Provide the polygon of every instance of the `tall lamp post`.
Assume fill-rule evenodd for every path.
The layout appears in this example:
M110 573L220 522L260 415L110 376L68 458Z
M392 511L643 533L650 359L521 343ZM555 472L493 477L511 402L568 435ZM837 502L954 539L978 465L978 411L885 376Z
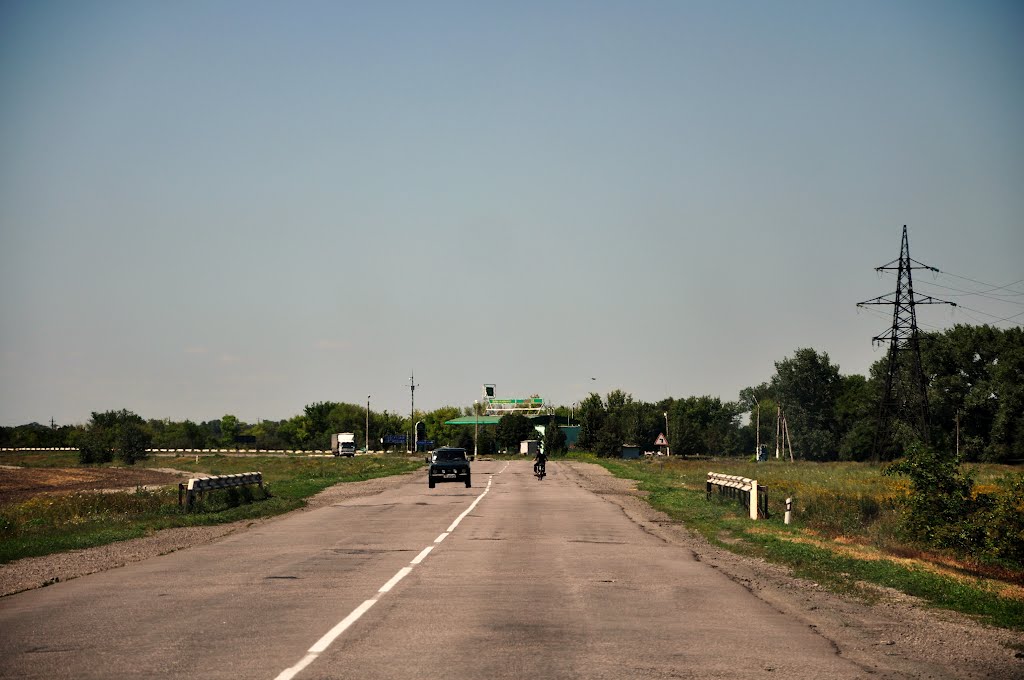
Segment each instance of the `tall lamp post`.
M367 400L366 419L365 436L365 440L366 452L368 455L370 451L369 447L370 439L369 423L370 403L371 395L368 395Z
M759 402L755 396L751 395L755 402L755 406L756 414L755 418L756 438L756 446L755 453L758 460L760 460L761 449L760 444L759 410Z
M478 450L479 414L478 404L479 405L478 400L474 400L475 431L474 436L474 460L477 460Z
M669 433L668 416L667 412L664 412L665 422L665 431L666 441L668 442ZM670 446L666 443L666 454L669 456L671 455L671 451Z

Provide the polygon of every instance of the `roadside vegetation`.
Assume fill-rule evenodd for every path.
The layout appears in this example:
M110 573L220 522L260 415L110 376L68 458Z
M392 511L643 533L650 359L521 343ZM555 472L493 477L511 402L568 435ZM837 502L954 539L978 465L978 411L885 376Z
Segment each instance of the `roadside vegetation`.
M114 493L81 492L66 494L43 494L23 502L0 502L0 564L22 558L96 546L143 536L165 528L216 524L274 516L301 507L309 497L334 484L364 480L409 472L422 466L422 460L398 456L358 456L354 458L309 458L204 456L200 457L164 457L146 462L149 467L164 467L206 475L230 474L253 471L263 472L264 489L245 487L210 492L188 512L178 507L178 487L173 485L154 490ZM0 459L5 464L32 467L75 467L78 463L77 452L48 452L44 453L5 453Z
M965 533L965 527L972 527L977 538L989 527L1004 537L994 541L1006 547L1005 552L960 544L936 543L916 525L915 480L903 474L885 474L886 466L866 463L822 463L774 461L758 463L725 459L686 459L659 456L631 462L574 453L573 458L602 465L617 476L636 480L652 506L699 533L713 545L789 566L797 575L839 592L873 600L884 596L882 588L893 588L937 607L954 610L1002 627L1024 630L1024 562L1013 552L1024 545L1024 475L1015 467L1000 465L972 465L960 474L972 478L971 491L960 500L969 504L973 498L982 514L973 517L965 505L963 515L947 517L950 534ZM769 520L749 521L745 508L706 497L706 474L711 471L754 478L769 488ZM794 498L793 522L788 526L783 523L786 497ZM994 520L984 513L997 506L1006 508L1007 515ZM932 514L930 526L936 528L938 515Z

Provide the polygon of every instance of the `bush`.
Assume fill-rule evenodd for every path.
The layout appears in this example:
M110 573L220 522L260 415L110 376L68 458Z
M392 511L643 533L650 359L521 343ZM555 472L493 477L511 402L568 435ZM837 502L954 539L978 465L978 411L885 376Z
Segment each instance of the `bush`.
M1024 565L1024 475L1016 475L1003 479L990 491L980 491L975 487L973 473L962 473L956 456L942 455L920 444L908 448L907 457L885 468L885 475L904 474L910 478L911 489L906 501L907 509L905 528L912 537L930 546L954 550L962 555L1019 567Z
M79 459L82 464L98 464L111 462L116 452L117 457L129 465L147 457L146 449L151 445L152 437L141 418L130 411L123 410L100 413L94 412L90 424L80 438L79 447Z
M79 443L79 463L86 465L108 463L113 460L113 450L107 434L99 429L91 428L81 436Z
M1024 565L1024 473L1001 480L993 492L978 495L976 499L977 511L971 516L971 523L979 537L982 556L988 559L1019 566Z
M907 501L909 512L907 519L907 529L912 536L927 543L940 547L958 547L955 532L951 534L950 527L960 522L971 511L973 480L972 475L961 473L959 460L956 456L939 454L936 450L920 444L914 444L909 447L904 458L886 467L883 474L890 475L903 474L910 478L911 488Z

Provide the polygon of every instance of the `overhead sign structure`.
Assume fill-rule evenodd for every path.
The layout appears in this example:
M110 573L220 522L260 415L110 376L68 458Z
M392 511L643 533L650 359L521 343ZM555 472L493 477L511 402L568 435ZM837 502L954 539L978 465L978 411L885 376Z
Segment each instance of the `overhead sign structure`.
M486 415L504 415L515 413L526 415L538 415L544 412L545 408L544 398L539 397L499 399L495 397L496 391L494 384L483 384L483 401Z

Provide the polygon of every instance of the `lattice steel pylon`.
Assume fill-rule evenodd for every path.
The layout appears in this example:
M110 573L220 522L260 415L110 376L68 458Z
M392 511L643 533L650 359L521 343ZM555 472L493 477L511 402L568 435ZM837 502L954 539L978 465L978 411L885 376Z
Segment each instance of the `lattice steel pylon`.
M902 419L913 427L926 444L929 440L929 414L926 377L923 370L915 306L922 304L956 304L929 296L915 297L912 280L912 269L939 270L910 258L906 224L903 226L901 253L898 259L876 268L876 271L898 270L897 290L892 293L859 303L858 307L869 305L893 305L893 323L887 333L872 338L872 342L878 344L888 341L888 366L884 394L879 404L873 454L876 460L884 456L885 450L891 446L890 432L894 418Z

